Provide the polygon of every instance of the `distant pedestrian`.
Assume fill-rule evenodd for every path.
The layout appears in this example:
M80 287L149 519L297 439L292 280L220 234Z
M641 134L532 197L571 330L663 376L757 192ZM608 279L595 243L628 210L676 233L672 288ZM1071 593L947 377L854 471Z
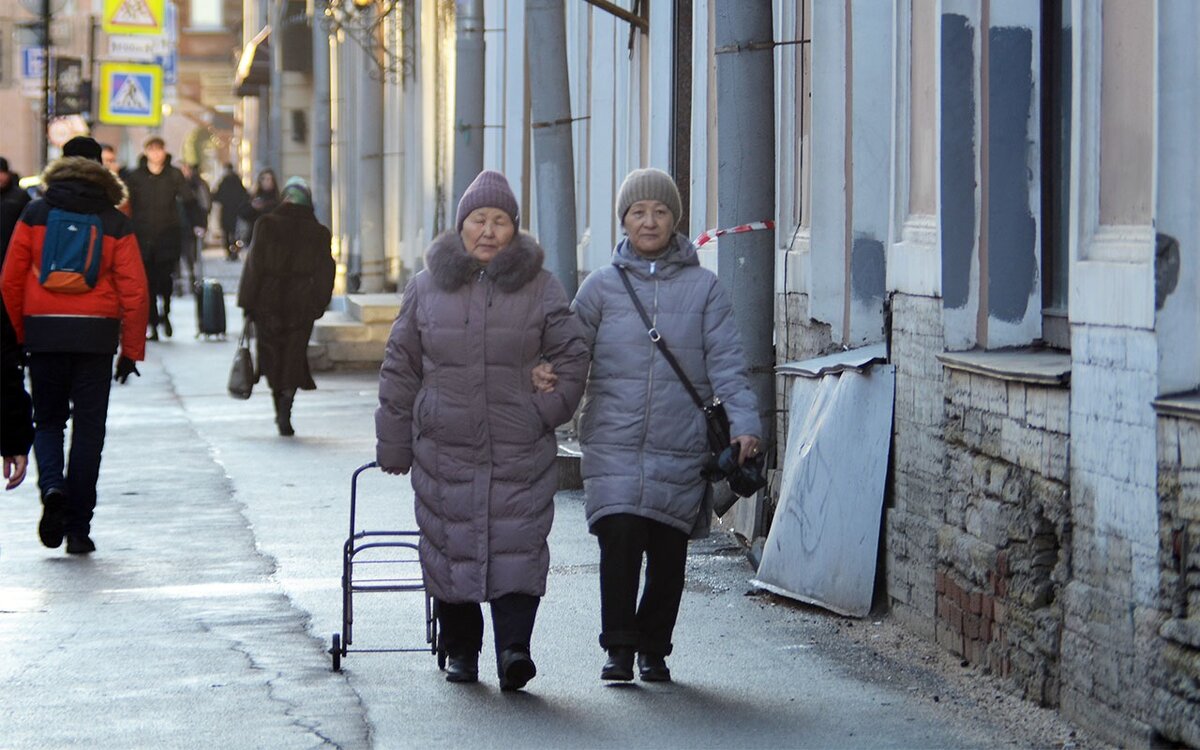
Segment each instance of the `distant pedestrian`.
M315 320L321 317L331 298L336 266L331 254L331 232L315 218L310 189L303 179L293 177L283 189L281 206L259 219L255 249L248 257L240 281L238 304L253 323L257 338L258 370L267 380L272 392L279 435L294 436L291 414L296 389L311 390L316 388L308 365L307 348Z
M242 241L242 249L249 249L253 242L255 231L255 224L260 217L273 211L280 204L280 193L275 174L272 169L264 169L258 175L254 192L248 204L244 205L239 217L243 221L246 228L243 236L238 238Z
M199 165L182 162L180 169L195 199L194 203L189 206L181 203L179 207L182 228L181 237L181 259L188 278L188 289L196 289L195 268L203 239L206 233L212 202L211 192L199 172ZM200 227L200 231L196 231L196 227Z
M250 197L231 163L225 163L222 177L213 196L213 202L221 204L220 222L228 260L237 260L239 253L238 239L236 232L239 215L250 201Z
M0 251L6 248L22 211L27 204L32 200L31 196L19 186L20 176L9 169L9 161L5 158L0 156Z
M33 439L33 430L31 402L25 387L24 351L18 341L5 306L0 301L0 453L3 459L3 474L8 491L22 484L27 471L28 455ZM17 217L14 215L12 228L6 223L5 241L0 247L0 267L2 267L8 245L7 240L15 226ZM7 165L0 157L0 165L7 176ZM11 209L5 205L5 212Z
M43 507L38 533L44 546L57 548L66 534L68 554L85 554L96 550L90 535L115 355L121 345L114 378L123 385L144 355L148 290L132 222L115 208L127 195L122 182L102 165L99 144L87 137L76 137L63 146L64 157L51 163L43 174L46 196L29 204L16 227L0 277L0 290L18 342L27 348L35 424L34 447ZM64 435L68 418L72 424L69 464L64 461ZM63 261L87 258L81 266Z
M127 168L120 163L117 153L114 147L108 144L101 143L102 162L106 168L125 183L128 179L130 172ZM128 197L116 208L129 217L132 215L132 211Z
M678 377L655 347L621 277L625 274L662 337L703 399L720 398L728 415L739 464L757 453L762 430L730 301L714 273L700 266L696 250L687 237L674 231L681 214L681 199L672 178L660 169L640 169L627 176L618 193L616 216L627 236L616 246L611 265L592 272L583 282L572 306L584 327L593 360L580 427L587 522L600 547L601 645L609 653L600 678L610 681L632 680L635 652L642 681L670 681L665 658L673 649L672 638L682 596L688 539L707 535L711 513L711 487L701 474L709 457L705 420ZM643 557L645 561L644 589L638 602Z
M149 303L149 340L157 341L160 324L166 337L172 336L173 328L169 318L174 275L180 259L180 239L181 225L189 223L198 237L203 235L203 223L197 220L195 197L180 170L171 165L171 155L166 152L164 140L156 135L146 140L138 168L129 173L128 184L133 220L151 292ZM184 205L186 215L193 218L188 222L181 222L180 203Z
M465 191L457 207L457 231L438 236L425 253L426 267L407 284L399 316L393 326L380 375L380 405L376 412L377 460L385 472L402 475L412 469L417 521L421 531L420 557L426 585L434 599L448 661L446 679L452 682L476 682L483 634L481 603L490 602L501 690L519 690L537 673L530 649L537 608L545 591L557 477L555 428L573 417L588 369L585 344L560 282L543 268L544 252L533 237L518 231L518 204L503 175L485 170ZM533 393L531 370L543 357L553 363L560 379L555 393Z

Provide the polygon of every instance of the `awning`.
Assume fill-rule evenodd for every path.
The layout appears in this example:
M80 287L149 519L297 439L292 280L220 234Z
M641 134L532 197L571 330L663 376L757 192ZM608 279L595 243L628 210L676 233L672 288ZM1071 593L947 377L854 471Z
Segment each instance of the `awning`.
M269 86L271 77L271 55L269 43L271 27L267 24L245 45L237 67L234 82L234 93L238 96L259 96L261 86Z

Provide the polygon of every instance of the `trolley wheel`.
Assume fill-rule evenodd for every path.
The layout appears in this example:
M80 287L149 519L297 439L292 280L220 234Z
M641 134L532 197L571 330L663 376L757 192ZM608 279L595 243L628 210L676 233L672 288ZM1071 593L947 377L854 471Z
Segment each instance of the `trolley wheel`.
M332 670L336 672L341 672L341 659L343 654L340 634L334 633L331 640L332 644L329 652L332 658Z

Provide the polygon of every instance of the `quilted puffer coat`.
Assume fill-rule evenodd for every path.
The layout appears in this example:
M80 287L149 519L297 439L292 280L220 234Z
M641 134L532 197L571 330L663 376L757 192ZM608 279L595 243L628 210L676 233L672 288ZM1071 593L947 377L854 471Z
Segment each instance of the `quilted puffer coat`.
M554 514L553 499L557 486L555 427L571 419L580 399L588 367L586 346L560 281L542 268L544 252L532 237L521 233L484 268L468 255L458 233L446 233L434 240L426 255L426 268L407 284L400 312L390 335L380 378L380 405L376 413L377 461L387 469L411 470L416 499L416 520L421 531L420 556L429 592L446 602L484 602L512 592L543 596L549 563L548 537ZM530 371L543 358L551 362L558 377L554 393L534 393Z
M709 401L714 393L724 402L733 435L763 435L755 398L749 386L744 356L729 299L714 273L700 266L696 251L686 236L676 235L673 247L653 261L642 257L624 240L616 249L611 265L590 274L579 288L573 307L585 329L592 360L580 430L588 527L607 515L626 513L650 518L689 534L708 527L700 512L710 487L699 475L708 456L704 416L648 335L646 327L620 279L618 268L624 268L650 318L702 398Z

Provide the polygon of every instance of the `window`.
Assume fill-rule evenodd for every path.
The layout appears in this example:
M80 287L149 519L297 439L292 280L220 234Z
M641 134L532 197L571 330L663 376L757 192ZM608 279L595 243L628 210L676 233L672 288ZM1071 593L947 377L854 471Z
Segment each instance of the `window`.
M223 0L191 0L190 11L189 27L195 29L223 29Z

